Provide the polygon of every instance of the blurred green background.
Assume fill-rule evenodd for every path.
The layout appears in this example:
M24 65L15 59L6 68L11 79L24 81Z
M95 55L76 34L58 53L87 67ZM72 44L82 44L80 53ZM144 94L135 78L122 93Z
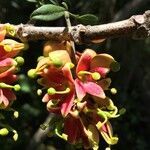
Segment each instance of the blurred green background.
M115 39L109 39L100 45L81 45L76 47L81 51L88 47L95 49L98 52L105 52L113 55L116 60L120 62L121 68L119 72L111 74L112 80L112 87L116 87L118 90L118 94L112 97L116 105L120 108L125 107L127 111L124 115L119 118L112 121L114 131L119 137L119 143L111 148L114 150L149 150L150 148L149 138L150 132L150 59L150 38L136 41L129 38L119 38ZM19 119L13 121L8 119L10 123L19 133L19 138L17 142L13 142L12 137L0 137L0 150L14 150L18 149L27 150L74 150L73 146L56 137L49 138L45 135L39 142L33 141L33 137L41 124L44 122L48 114L44 105L41 101L41 97L36 96L36 90L38 87L35 80L28 79L26 74L29 69L36 66L37 57L42 54L42 47L43 41L36 41L32 42L29 42L29 49L22 54L25 59L25 63L20 72L20 84L23 86L22 91L17 93L18 99L13 105L20 113ZM70 11L79 14L92 13L99 17L99 24L112 22L126 19L135 14L141 14L150 8L150 0L70 0ZM29 17L32 11L36 8L34 3L31 3L25 0L0 0L0 22L4 24L8 22L14 24L26 23L29 21ZM64 26L64 20L63 19L50 23L37 22L36 25L54 26ZM105 142L101 141L100 149L104 150ZM74 26L75 22L73 22Z

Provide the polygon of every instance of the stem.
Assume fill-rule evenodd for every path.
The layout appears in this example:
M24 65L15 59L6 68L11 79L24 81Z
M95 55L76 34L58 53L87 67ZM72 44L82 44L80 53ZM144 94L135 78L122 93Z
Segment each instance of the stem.
M71 28L70 15L68 11L65 11L65 18L67 26L68 31L69 35L71 32ZM75 51L76 53L75 49L75 45L74 41L70 40L71 46L72 46L71 55L73 64L76 65L76 62Z

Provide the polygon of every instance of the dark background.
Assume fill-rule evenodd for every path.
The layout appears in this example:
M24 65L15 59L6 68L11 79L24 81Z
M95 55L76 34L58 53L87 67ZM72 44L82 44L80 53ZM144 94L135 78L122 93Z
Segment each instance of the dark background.
M114 150L149 150L150 148L149 140L150 130L149 126L150 124L150 62L150 39L141 40L136 41L129 38L119 38L115 39L107 40L100 45L81 45L76 47L81 51L88 47L95 49L98 52L105 52L113 55L114 58L120 63L121 67L120 71L112 74L112 87L116 87L118 91L117 95L113 96L114 103L120 108L125 107L127 111L124 115L119 118L112 121L114 131L119 137L119 143L111 148ZM38 145L36 148L31 148L30 142L33 140L33 136L48 115L45 106L41 101L41 97L36 96L36 90L38 87L35 80L28 79L26 75L28 70L34 67L35 69L37 57L42 54L42 47L43 41L29 42L29 49L22 54L25 59L25 63L21 70L20 83L22 86L22 92L17 93L18 99L12 106L19 111L20 115L19 119L15 120L8 119L9 123L19 132L19 138L17 142L12 141L12 136L4 137L0 137L0 150L14 150L18 149L27 150L35 149L40 150L73 150L74 148L59 138L55 137L49 138L45 137ZM71 12L79 14L92 13L99 17L99 24L112 22L129 18L130 16L143 13L150 8L150 0L70 0L71 4L70 8ZM29 20L30 13L35 9L35 4L28 2L25 0L0 0L0 23L8 23L14 24L27 23ZM63 19L50 23L37 22L36 25L55 26L61 26L65 25ZM102 140L100 148L104 149L102 145L106 146ZM74 26L75 22L73 22Z

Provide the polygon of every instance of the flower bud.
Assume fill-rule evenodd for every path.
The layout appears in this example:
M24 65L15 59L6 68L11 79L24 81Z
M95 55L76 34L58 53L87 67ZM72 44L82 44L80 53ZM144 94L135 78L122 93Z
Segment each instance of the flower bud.
M116 88L111 88L110 90L113 95L115 95L117 92Z
M42 90L40 89L37 90L37 95L40 95L38 96L42 95Z
M15 111L13 115L14 115L14 118L18 118L19 116L19 112L17 111Z
M113 72L118 72L120 69L120 64L116 61L115 61L111 63L110 67Z
M20 66L24 64L24 58L19 56L15 58L15 60L19 66Z
M18 139L18 134L16 132L13 136L14 141L17 141Z

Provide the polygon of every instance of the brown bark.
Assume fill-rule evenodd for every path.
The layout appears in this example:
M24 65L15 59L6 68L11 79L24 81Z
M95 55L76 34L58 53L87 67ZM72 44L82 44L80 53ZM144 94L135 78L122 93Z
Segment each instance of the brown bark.
M17 33L15 37L23 41L38 40L49 40L51 39L60 41L65 40L70 40L70 39L74 40L77 44L88 43L98 43L102 41L103 39L121 37L126 37L124 36L130 37L136 39L142 39L146 38L150 36L150 10L148 10L142 15L137 15L133 16L128 19L122 21L111 23L93 26L87 26L79 25L71 27L70 31L72 32L68 33L67 29L64 27L37 27L30 25L26 24L26 25L21 24L19 25L15 25L16 33Z

